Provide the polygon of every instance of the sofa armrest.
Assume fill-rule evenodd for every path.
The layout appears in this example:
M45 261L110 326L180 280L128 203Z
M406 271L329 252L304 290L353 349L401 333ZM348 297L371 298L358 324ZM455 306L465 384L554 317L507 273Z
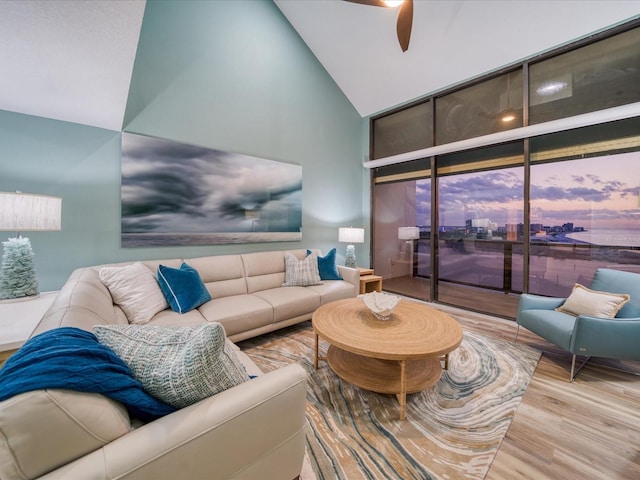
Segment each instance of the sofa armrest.
M148 480L186 478L229 479L244 480L259 478L293 479L300 474L305 450L305 435L306 371L296 363L270 372L138 428L84 457L41 477L45 479L62 479L77 478L101 480L115 478Z
M640 318L598 318L581 315L577 317L569 351L578 355L604 357L631 360L640 360Z
M360 291L360 273L358 269L345 266L341 265L337 265L338 271L345 281L353 285L355 290L354 289L356 296Z

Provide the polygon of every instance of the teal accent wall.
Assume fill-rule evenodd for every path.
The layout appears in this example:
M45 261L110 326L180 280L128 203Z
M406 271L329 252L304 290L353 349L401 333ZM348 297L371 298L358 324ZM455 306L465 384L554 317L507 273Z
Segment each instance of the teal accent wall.
M124 249L120 247L120 132L0 111L0 190L59 195L63 200L62 232L24 232L32 240L41 292L60 288L72 270L80 266L138 259L186 257L278 249L338 247L339 261L344 259L344 245L337 243L337 227L368 225L369 193L364 191L370 175L362 166L365 123L277 8L271 1L147 1L122 130L303 166L303 240L299 242ZM360 265L369 265L369 243L356 247ZM0 238L12 236L1 232Z

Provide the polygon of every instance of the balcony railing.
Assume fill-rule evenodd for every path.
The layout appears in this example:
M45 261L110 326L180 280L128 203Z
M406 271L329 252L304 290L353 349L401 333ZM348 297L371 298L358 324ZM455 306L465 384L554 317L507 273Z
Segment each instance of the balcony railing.
M575 282L589 285L596 269L602 267L633 271L640 271L640 247L604 246L574 243L542 242L533 240L529 248L529 292L553 296L563 296L569 294ZM482 288L509 293L519 294L523 292L524 251L522 242L490 239L449 238L439 240L438 265L439 281ZM430 263L430 239L419 239L414 241L413 274L418 277L431 278Z

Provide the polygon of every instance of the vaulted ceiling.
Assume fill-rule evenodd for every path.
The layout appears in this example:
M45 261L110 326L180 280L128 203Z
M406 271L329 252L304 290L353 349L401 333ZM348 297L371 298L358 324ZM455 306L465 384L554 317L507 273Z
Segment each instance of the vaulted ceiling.
M277 6L353 105L363 117L492 71L640 15L640 0L517 0L479 0L457 1L415 0L412 38L408 51L403 53L398 44L395 26L397 10L388 8L378 8L337 0L273 0ZM145 0L2 0L0 8L0 109L115 130L121 130L145 6Z
M1 0L0 6L0 109L114 130L121 130L145 5L145 1L19 0Z

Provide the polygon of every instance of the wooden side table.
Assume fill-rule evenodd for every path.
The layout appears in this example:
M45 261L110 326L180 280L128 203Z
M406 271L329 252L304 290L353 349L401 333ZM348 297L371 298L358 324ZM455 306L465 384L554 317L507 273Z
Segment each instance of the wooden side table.
M29 300L0 303L0 365L20 347L30 336L36 326L52 303L58 292L43 292L37 297Z
M377 275L371 274L366 275L360 275L360 294L370 293L374 291L381 292L382 290L382 277Z

